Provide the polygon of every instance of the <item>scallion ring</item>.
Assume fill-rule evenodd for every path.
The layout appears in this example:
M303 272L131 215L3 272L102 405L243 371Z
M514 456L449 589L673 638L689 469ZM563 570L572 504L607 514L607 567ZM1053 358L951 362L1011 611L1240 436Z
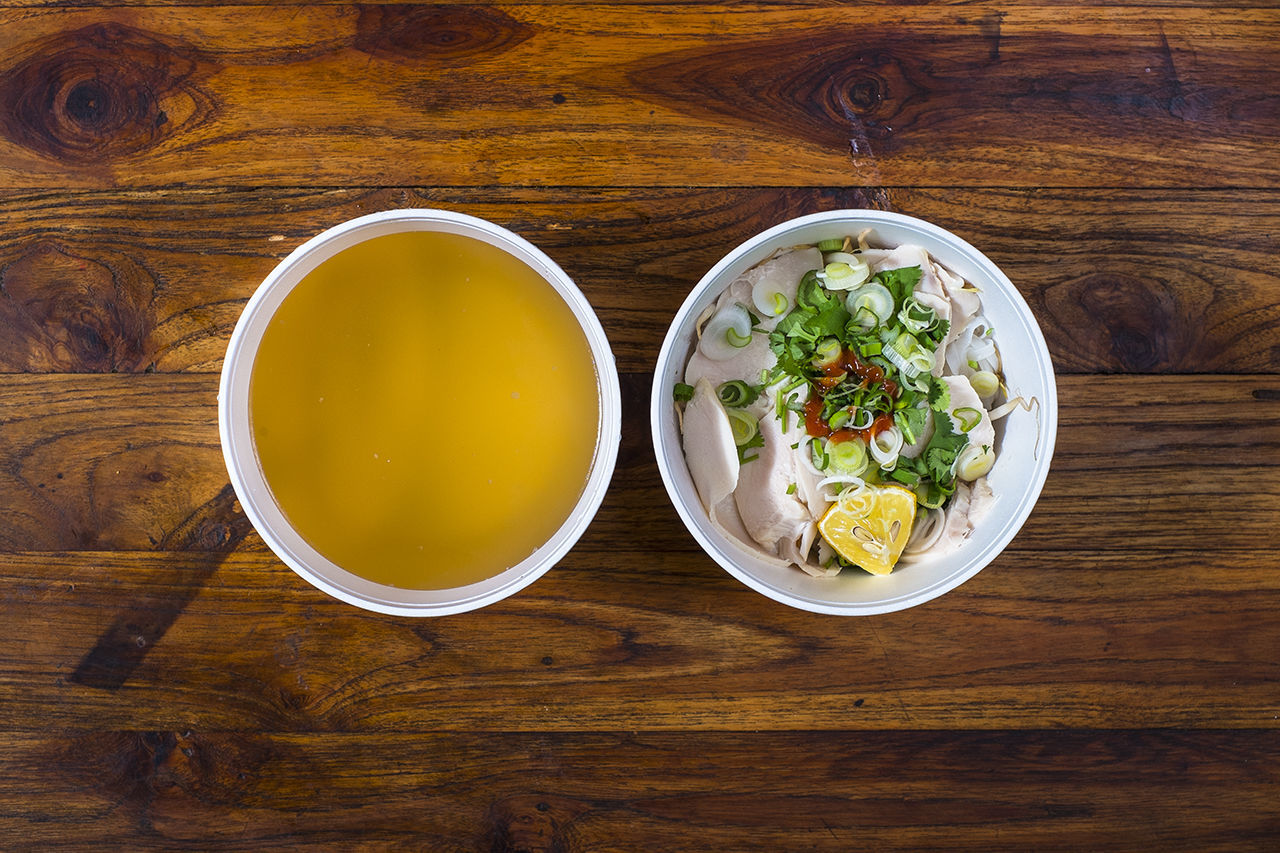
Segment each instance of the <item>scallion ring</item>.
M831 470L839 474L856 476L861 474L868 466L866 447L862 441L855 439L835 443L830 445L828 451Z
M828 290L851 290L858 287L868 280L870 276L870 269L865 262L857 258L852 258L852 263L841 260L827 262L823 271L824 284Z
M959 423L961 432L968 433L981 422L981 411L972 407L960 407L952 410L952 415Z
M747 444L757 434L759 427L756 417L741 409L726 409L729 420L732 434L736 445L741 447Z
M733 357L742 348L751 341L752 317L747 308L738 302L725 306L715 313L703 328L698 347L702 354L715 361L723 361Z
M892 426L876 434L871 440L868 448L872 457L880 466L882 470L890 470L896 465L903 443L903 436L896 426Z
M860 408L857 413L857 417L849 425L850 429L861 430L868 429L874 422L875 416L872 410L868 408Z
M861 308L868 308L881 324L887 322L893 314L894 302L893 296L885 286L876 282L868 282L848 294L846 298L846 308L852 316L857 317Z
M955 474L958 479L966 481L973 481L987 474L993 466L995 459L994 450L988 445L977 446L969 445L961 452L956 461Z
M777 284L771 277L762 277L751 286L751 300L755 308L767 317L778 317L786 313L790 305L788 296L777 289Z
M980 398L990 398L995 396L999 389L999 379L993 372L984 370L979 370L969 376L969 380L974 390Z
M810 443L813 466L820 471L825 471L829 464L830 458L825 446L825 441L815 440Z
M749 405L756 400L760 392L742 380L729 380L718 386L717 393L721 403L727 407L738 408Z
M834 337L828 337L821 340L814 349L814 356L813 363L817 366L825 366L833 363L838 359L842 352L842 347L840 341Z

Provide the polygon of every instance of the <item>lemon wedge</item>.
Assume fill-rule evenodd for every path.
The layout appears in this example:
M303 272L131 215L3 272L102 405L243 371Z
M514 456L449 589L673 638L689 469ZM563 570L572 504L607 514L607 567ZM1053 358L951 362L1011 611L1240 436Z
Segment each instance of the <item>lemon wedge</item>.
M916 511L917 502L914 492L902 487L866 485L842 495L825 513L819 523L819 530L824 540L841 556L872 574L885 575L891 573L909 538Z

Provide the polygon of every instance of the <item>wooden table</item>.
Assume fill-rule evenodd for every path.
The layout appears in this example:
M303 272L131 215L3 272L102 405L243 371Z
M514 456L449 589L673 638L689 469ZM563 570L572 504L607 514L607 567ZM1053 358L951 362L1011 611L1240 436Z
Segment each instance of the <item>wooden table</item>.
M1280 52L1280 14L1271 0L970 5L666 4L408 5L97 3L80 8L6 0L0 6L0 840L5 849L722 850L1274 850L1280 842ZM925 606L874 618L829 618L783 607L740 585L701 552L670 506L655 466L646 413L652 369L664 329L691 286L729 247L784 218L834 207L876 207L916 215L958 232L1001 264L1034 309L1053 353L1062 408L1056 456L1041 502L1011 547L972 581ZM220 454L214 402L222 353L244 302L278 260L312 234L360 213L432 205L489 218L533 240L571 273L596 308L615 348L624 390L624 443L610 492L587 534L554 571L512 598L473 614L422 620L381 616L335 602L300 580L265 548L236 504Z

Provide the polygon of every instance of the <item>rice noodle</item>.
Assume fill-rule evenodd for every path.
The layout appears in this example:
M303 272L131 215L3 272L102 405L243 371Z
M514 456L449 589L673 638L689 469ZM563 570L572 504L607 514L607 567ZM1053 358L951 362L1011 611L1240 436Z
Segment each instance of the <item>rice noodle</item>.
M824 478L817 483L817 487L820 489L833 484L839 484L860 489L866 486L865 480L855 475L832 475ZM842 490L839 496L843 496L846 490Z
M902 555L903 559L920 557L935 545L941 537L945 527L945 513L941 507L927 510L923 517L918 516L912 528L911 535Z
M990 419L994 421L1006 416L1016 409L1021 409L1025 411L1031 412L1034 405L1038 405L1038 399L1033 397L1029 400L1025 400L1022 396L1018 396L1006 402L1000 406L992 410L989 414Z
M999 374L999 353L995 343L987 336L990 326L985 316L979 314L972 318L960 331L952 342L948 345L945 355L945 362L948 373L961 374L973 369L969 362L977 363L978 368Z

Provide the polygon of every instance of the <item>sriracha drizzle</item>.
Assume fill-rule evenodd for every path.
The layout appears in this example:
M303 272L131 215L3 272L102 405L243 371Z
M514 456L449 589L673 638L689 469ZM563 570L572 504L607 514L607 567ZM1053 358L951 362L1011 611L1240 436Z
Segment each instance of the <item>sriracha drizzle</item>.
M835 388L850 375L858 377L861 387L866 388L879 383L891 397L896 397L898 389L896 383L885 377L884 370L877 365L864 363L850 350L844 349L838 358L822 367L823 375L814 380L817 387L804 406L806 433L813 437L824 437L834 444L858 438L868 442L876 435L894 425L892 416L886 413L879 414L869 426L861 429L841 428L833 431L822 417L825 393Z

